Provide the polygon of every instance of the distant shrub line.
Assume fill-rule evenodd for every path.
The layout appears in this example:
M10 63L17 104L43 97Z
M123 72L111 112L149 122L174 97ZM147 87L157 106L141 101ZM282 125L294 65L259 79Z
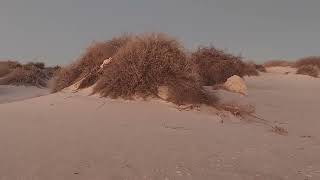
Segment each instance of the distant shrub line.
M0 85L23 85L28 86L47 87L48 85L48 80L55 76L57 71L61 68L59 66L53 67L45 67L45 63L35 62L37 63L32 62L25 64L21 64L17 62L13 61L4 61L0 62Z
M296 73L299 74L308 75L314 77L318 77L320 73L320 56L310 56L308 57L302 58L294 62L291 62L283 60L275 60L269 61L265 63L264 64L265 67L274 67L278 66L283 67L290 67L297 68L297 69Z

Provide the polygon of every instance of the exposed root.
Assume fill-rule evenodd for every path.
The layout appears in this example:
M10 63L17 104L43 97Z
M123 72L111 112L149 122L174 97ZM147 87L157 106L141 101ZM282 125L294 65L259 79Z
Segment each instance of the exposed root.
M189 111L193 110L200 111L200 106L198 105L181 105L176 108L180 111Z
M165 128L175 130L186 130L184 131L190 130L190 129L180 126L171 126L167 125L163 120L162 126Z
M226 104L221 104L220 106L219 104L217 108L220 110L227 111L234 115L235 116L241 117L250 116L254 112L254 108L252 106L248 106L246 109L243 105L241 108L241 106Z
M284 136L288 135L288 132L285 128L277 126L273 126L272 128L272 132L276 133L280 135L284 135Z
M102 102L96 109L99 109L103 107L106 103L106 101Z
M251 117L257 120L258 123L263 124L271 128L271 131L280 135L288 135L288 131L284 128L277 125L271 121L269 121L258 116L254 114L254 109L239 107L241 106L231 105L221 105L220 107L221 109L229 112L235 116L242 118L240 119L245 119L245 117Z

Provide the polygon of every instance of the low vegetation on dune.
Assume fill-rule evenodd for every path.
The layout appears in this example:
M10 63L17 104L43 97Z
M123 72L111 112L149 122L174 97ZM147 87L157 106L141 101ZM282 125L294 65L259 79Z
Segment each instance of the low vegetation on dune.
M244 73L243 73L244 75L253 76L258 76L259 74L259 70L257 68L258 64L257 66L254 62L245 62Z
M163 34L147 34L133 37L125 46L121 47L113 57L111 63L103 68L103 73L101 77L94 88L93 93L98 93L105 97L118 98L131 98L137 95L139 96L146 97L150 96L157 97L158 93L160 87L164 86L168 88L167 100L176 104L212 104L215 102L215 98L207 94L197 79L197 75L194 73L192 63L188 61L183 48L179 43L179 42Z
M245 64L240 56L236 56L225 52L225 51L217 49L213 47L199 47L197 51L193 52L191 56L191 60L195 66L200 76L202 86L203 85L213 85L223 83L230 77L234 75L237 75L241 77L245 75L257 75L258 73L254 67L248 64Z
M153 33L134 36L121 36L105 42L95 43L87 49L87 50L77 61L66 67L61 69L55 79L53 93L77 83L79 89L94 85L92 94L99 94L105 97L129 99L138 96L145 98L151 96L165 99L176 104L215 104L216 98L205 91L203 86L209 86L223 83L229 78L234 75L242 77L246 75L259 75L259 71L265 72L265 68L254 63L247 63L242 61L242 57L231 54L213 47L199 47L196 51L189 54L178 41L164 34L158 33ZM159 89L165 87L167 92L165 98L159 95Z
M50 67L46 67L43 69L47 75L48 77L52 78L56 76L61 70L62 69L61 67L57 65L57 66Z
M55 74L56 70L57 72L59 68L59 66L54 67L50 67L46 68L44 63L28 63L23 65L19 63L15 62L0 62L1 65L5 63L8 67L9 65L9 69L0 79L0 85L22 85L29 86L46 87L47 85L48 80L52 78Z
M262 65L260 64L255 64L255 67L257 71L262 72L267 72L266 68Z
M266 62L262 65L265 67L291 67L294 63L284 60L271 60Z
M90 46L87 49L83 55L75 62L68 66L63 68L58 74L55 81L53 91L55 92L63 89L69 86L82 79L82 83L80 84L79 88L84 88L93 85L97 81L100 74L99 70L100 66L103 62L105 60L111 57L123 46L131 39L131 35L122 35L122 36L114 38L108 41L102 42L95 42Z
M314 77L318 77L320 73L320 56L309 56L311 57L306 57L298 60L294 63L293 67L297 68L297 74L309 75L310 76Z
M320 68L318 66L309 64L310 65L305 65L299 66L297 70L297 74L308 75L314 77L318 77L320 72Z
M296 73L299 74L307 75L315 77L318 77L320 73L320 56L310 56L308 57L302 58L294 62L291 62L283 60L274 60L266 62L263 66L266 67L288 67L297 68L297 69Z
M0 61L0 78L8 74L14 69L21 66L18 62L12 61Z
M31 67L35 67L39 69L45 69L45 64L42 62L30 62L22 66L29 68L27 67L33 68Z
M309 65L311 66L315 66L319 68L320 68L320 56L309 56L311 57L306 57L298 60L295 62L293 66L297 68L301 68L300 67Z

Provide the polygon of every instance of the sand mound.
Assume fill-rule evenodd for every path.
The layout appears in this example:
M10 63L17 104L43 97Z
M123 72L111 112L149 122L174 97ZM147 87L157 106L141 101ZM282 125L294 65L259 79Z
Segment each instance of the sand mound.
M224 84L225 89L226 89L233 92L239 93L244 95L248 95L248 92L247 87L243 79L240 77L236 75L235 75L231 77L227 79L227 80Z

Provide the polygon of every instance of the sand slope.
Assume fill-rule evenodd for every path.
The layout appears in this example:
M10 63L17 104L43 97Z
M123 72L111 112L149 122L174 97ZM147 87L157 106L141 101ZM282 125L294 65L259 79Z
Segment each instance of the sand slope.
M8 103L10 102L23 100L50 94L50 90L48 89L43 88L39 88L31 86L27 87L23 86L18 86L4 85L0 85L0 104L4 103Z
M266 73L259 77L247 78L249 89L249 94L248 98L239 96L256 105L258 115L272 122L279 124L288 129L289 135L283 136L270 132L270 128L263 124L236 120L226 120L221 124L221 118L212 114L190 111L179 111L171 106L157 101L139 102L111 100L71 93L59 93L28 100L0 105L0 179L65 180L146 179L179 179L183 180L194 179L245 180L320 179L320 122L319 118L320 96L315 94L320 88L320 80L306 76L274 74Z

